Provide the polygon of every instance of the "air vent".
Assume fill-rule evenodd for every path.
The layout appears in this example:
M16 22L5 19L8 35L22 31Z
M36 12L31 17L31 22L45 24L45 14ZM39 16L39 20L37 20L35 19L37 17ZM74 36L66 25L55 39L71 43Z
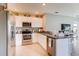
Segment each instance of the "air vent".
M58 14L60 12L56 11L55 14Z

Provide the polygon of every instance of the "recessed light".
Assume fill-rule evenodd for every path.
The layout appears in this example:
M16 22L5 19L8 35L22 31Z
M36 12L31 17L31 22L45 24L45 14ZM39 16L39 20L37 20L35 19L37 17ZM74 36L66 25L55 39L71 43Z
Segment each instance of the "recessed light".
M42 5L45 6L47 4L43 3Z

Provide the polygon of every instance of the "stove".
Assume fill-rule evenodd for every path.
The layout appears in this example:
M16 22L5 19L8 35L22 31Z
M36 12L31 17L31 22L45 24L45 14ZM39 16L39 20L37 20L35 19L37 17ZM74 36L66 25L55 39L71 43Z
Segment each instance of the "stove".
M22 37L23 35L22 43L23 45L32 44L32 36L31 23L29 22L23 22L22 25L24 29L22 31Z

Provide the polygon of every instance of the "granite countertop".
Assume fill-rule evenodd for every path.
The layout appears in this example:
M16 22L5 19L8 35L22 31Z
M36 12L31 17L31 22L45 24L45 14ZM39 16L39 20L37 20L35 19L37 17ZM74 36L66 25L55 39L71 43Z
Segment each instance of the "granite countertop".
M55 39L55 38L52 33L47 31L42 31L44 32L36 32L39 33L48 37L49 38Z
M56 37L52 34L48 32L36 32L39 33L48 37L48 38L57 39L63 39L72 38L76 38L74 37Z
M56 39L60 39L71 38L75 38L73 37L55 37L52 32L48 31L39 31L38 29L42 27L33 27L35 28L31 28L29 29L33 32L31 33L38 33L48 37L49 38ZM22 34L22 28L18 27L15 28L17 29L16 34Z

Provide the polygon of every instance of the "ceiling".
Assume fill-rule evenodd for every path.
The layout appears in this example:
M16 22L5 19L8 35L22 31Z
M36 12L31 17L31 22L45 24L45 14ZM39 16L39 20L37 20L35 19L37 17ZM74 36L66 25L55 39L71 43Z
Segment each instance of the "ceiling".
M79 17L79 4L77 3L46 3L45 7L44 5L43 7L42 3L9 3L8 5L8 9L14 11L22 12L26 12L39 13L48 13L60 15L69 16L75 17Z

